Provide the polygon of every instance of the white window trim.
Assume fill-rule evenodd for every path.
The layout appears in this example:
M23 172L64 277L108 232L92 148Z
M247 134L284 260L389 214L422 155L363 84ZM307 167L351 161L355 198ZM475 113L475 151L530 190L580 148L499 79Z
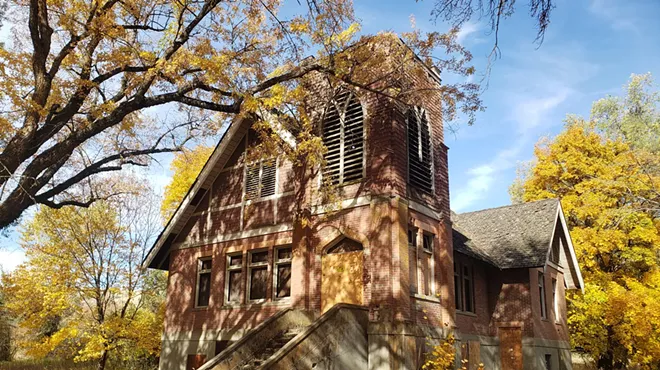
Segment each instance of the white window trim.
M265 265L267 272L267 277L270 272L270 264L268 259L264 262L252 262L252 256L253 254L266 252L268 255L268 249L257 249L253 250L250 250L247 255L248 259L247 272L247 288L245 293L246 295L246 300L251 303L262 303L268 300L268 292L266 292L266 297L259 299L251 299L252 271L255 268L263 268Z
M211 282L212 280L212 268L213 264L211 256L204 257L198 258L197 263L198 261L196 280L195 290L194 307L197 308L205 308L210 306L210 298L211 300L210 293L212 291L209 291L209 303L206 305L199 305L199 299L200 279L201 275L207 273L211 274ZM202 264L206 261L211 261L211 269L202 269Z
M545 293L546 293L545 288L545 275L542 271L538 271L538 276L537 274L538 281L538 285L540 298L539 302L540 304L541 314L541 318L543 319L547 319L547 307Z
M286 301L291 299L291 294L287 297L277 297L278 275L277 277L278 269L279 265L283 265L287 264L291 266L291 271L293 266L292 261L292 257L284 259L278 259L278 254L279 250L286 249L290 249L293 256L293 250L292 245L285 245L274 248L273 259L273 268L272 274L273 278L272 297L272 301Z
M240 299L237 301L230 301L229 298L230 285L229 276L231 271L242 270L244 262L244 257L242 252L238 252L234 253L230 253L226 255L225 283L224 292L224 303L228 305L234 305L242 303ZM231 266L230 264L231 258L236 256L241 256L241 265L237 266Z

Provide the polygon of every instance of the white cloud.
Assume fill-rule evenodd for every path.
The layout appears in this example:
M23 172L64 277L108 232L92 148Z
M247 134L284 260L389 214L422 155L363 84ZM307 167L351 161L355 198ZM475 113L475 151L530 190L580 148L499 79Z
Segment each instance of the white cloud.
M462 25L457 35L457 42L462 45L463 45L469 36L477 32L481 29L481 25L479 23L471 21L468 21Z
M569 87L564 87L551 94L535 97L523 98L516 103L512 110L512 118L517 123L519 135L527 135L532 130L540 125L549 112L553 110L565 101L573 91Z
M458 212L465 211L475 207L481 201L491 196L493 191L501 191L502 179L515 167L517 162L526 159L522 157L538 138L554 125L561 124L561 119L566 112L560 110L569 100L579 96L579 87L584 81L595 76L599 66L588 62L580 47L574 44L563 44L561 50L546 49L525 53L510 53L511 61L498 72L503 81L492 82L491 86L504 86L499 91L488 91L496 96L496 100L504 110L501 114L503 118L502 122L498 122L502 129L511 132L512 142L495 153L491 159L470 168L463 173L468 179L452 193L451 208Z
M526 139L520 139L512 147L499 151L492 160L473 168L469 169L466 173L470 178L465 186L460 189L452 198L450 202L452 210L459 212L466 210L479 201L485 199L497 181L500 174L504 171L511 168L515 165L515 159L520 153L527 141Z

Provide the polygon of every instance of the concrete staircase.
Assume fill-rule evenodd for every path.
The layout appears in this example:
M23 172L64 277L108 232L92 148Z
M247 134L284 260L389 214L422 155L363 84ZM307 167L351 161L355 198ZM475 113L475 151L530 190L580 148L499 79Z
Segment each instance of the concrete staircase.
M276 336L270 341L268 343L264 349L263 352L259 353L256 357L247 364L242 367L242 370L254 370L259 369L260 366L274 354L277 352L288 343L302 331L301 329L291 329L283 331Z
M199 370L268 370L314 369L319 370L342 369L366 369L368 360L367 339L368 311L366 307L344 304L337 304L317 319L313 313L300 310L288 309L282 310L253 329L222 352L204 364Z

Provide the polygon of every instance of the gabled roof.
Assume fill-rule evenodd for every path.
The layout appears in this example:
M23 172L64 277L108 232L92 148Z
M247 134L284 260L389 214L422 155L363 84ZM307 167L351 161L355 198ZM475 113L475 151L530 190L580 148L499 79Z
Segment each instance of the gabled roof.
M232 122L225 132L214 150L180 204L156 240L143 262L144 267L168 270L169 250L173 242L195 210L196 204L206 191L210 189L218 174L223 168L238 145L251 126L253 119L239 117Z
M452 213L453 230L452 230L454 250L486 262L500 269L539 267L546 265L555 234L555 230L560 227L567 242L564 248L564 259L571 274L572 285L577 288L583 288L582 279L559 200L555 199L548 199L539 201L525 203L459 214Z

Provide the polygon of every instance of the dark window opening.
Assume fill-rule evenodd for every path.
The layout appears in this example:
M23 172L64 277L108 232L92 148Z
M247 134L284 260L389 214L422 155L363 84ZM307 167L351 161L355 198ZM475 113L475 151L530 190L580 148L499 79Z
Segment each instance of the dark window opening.
M455 302L456 310L461 311L463 310L462 299L462 290L461 285L460 270L457 269L457 264L458 263L454 262L454 272L455 294Z
M433 248L434 235L429 234L425 234L423 237L423 249L428 252L432 252Z
M471 266L455 262L454 265L455 299L456 309L459 311L476 313L474 293L474 284L473 269Z
M275 298L286 298L291 296L291 272L292 250L291 246L277 249L276 254L275 269L276 267Z
M539 300L541 312L541 317L545 319L546 317L547 319L547 310L545 296L545 285L544 274L541 272L539 272L538 275Z
M197 292L196 290L196 307L205 307L209 305L211 288L211 274L212 260L208 258L198 260Z
M227 297L227 302L235 303L239 303L240 301L243 274L242 273L242 254L228 256L227 275L227 283L226 287Z
M227 340L218 340L220 341L216 341L215 348L215 355L217 355L219 354L227 348L233 343L233 341Z
M249 266L249 300L263 300L267 298L268 274L268 251L255 251L249 253L250 259Z

